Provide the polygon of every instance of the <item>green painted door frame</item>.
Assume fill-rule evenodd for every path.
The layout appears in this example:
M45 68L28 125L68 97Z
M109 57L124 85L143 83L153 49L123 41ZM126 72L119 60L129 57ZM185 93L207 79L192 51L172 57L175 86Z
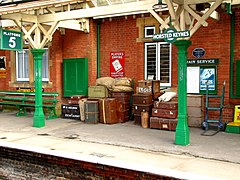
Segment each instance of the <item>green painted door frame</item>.
M88 59L86 58L73 58L69 59L64 59L63 62L63 96L65 97L69 97L75 95L83 95L87 96L88 94Z

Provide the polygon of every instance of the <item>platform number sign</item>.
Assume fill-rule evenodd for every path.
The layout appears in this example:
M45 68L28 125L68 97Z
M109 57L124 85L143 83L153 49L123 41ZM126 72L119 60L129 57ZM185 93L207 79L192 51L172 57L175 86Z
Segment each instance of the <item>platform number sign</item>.
M7 50L22 50L23 43L22 42L22 32L9 30L1 29L0 30L0 39L1 37L0 49Z

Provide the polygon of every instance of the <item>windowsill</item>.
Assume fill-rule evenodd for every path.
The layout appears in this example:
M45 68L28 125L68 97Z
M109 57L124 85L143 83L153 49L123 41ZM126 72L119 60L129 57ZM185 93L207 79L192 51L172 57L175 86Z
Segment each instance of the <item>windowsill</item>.
M9 85L11 87L17 87L15 88L19 87L32 88L36 87L35 86L34 82L29 83L31 82L10 82ZM45 88L52 88L52 82L42 82L42 87Z

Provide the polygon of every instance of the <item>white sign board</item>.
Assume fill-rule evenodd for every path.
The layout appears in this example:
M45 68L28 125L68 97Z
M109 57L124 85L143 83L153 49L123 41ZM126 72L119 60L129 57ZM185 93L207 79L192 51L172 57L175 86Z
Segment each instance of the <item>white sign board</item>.
M199 93L199 85L200 79L199 77L200 67L187 67L187 93Z

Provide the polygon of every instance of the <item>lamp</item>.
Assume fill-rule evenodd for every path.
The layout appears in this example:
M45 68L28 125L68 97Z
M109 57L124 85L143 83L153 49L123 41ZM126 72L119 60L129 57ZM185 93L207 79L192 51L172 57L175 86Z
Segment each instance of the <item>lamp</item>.
M163 9L167 7L167 4L165 4L161 1L163 0L158 0L158 3L153 5L152 8L155 9Z

